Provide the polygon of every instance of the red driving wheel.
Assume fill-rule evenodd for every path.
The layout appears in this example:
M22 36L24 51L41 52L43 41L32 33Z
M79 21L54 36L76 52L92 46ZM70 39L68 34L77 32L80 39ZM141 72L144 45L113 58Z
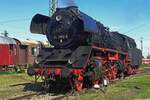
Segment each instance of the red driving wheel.
M74 86L75 84L75 88L77 91L81 91L83 87L83 76L79 75L78 78L75 79L75 83Z
M128 66L128 73L129 75L133 74L133 70L132 70L131 66Z
M117 76L117 69L114 65L111 70L112 75L111 79L115 79Z

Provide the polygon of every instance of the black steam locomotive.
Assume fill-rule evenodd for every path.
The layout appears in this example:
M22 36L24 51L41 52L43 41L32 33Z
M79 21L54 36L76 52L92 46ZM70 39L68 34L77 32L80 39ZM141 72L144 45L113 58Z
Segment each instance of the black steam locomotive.
M118 77L120 77L129 74L134 74L137 70L140 64L141 64L142 54L140 50L136 48L135 40L131 38L118 32L110 32L108 28L101 23L95 20L89 16L80 11L77 7L73 6L72 7L62 8L58 8L56 12L50 17L38 14L33 17L31 24L31 33L38 33L46 35L48 40L53 47L54 48L43 48L43 49L37 59L37 63L32 67L28 69L28 73L31 77L33 75L45 76L44 80L47 84L51 84L51 82L56 82L61 80L61 81L65 80L67 87L68 85L79 91L83 88L91 86L97 87L101 84L107 85L108 81L113 80Z

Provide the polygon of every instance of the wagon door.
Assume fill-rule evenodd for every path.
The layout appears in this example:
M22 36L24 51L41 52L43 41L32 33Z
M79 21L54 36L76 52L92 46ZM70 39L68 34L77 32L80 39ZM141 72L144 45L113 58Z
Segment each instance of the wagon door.
M9 47L9 63L10 65L14 65L14 61L15 57L14 56L13 44L10 44Z
M20 45L19 56L19 64L22 65L26 65L27 59L27 46L23 45Z
M28 46L28 58L27 56L28 60L28 64L33 64L34 63L35 51L36 48L31 46Z
M17 46L18 45L13 45L13 55L12 53L13 57L13 61L15 65L17 64L18 60L18 59Z

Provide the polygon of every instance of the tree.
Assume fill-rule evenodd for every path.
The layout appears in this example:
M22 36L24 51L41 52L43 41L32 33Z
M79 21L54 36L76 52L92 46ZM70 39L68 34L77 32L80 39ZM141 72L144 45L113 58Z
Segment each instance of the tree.
M147 59L150 59L150 55L149 56L148 54Z
M6 31L8 30L4 30L3 34L2 32L1 34L6 37L8 37L9 33Z

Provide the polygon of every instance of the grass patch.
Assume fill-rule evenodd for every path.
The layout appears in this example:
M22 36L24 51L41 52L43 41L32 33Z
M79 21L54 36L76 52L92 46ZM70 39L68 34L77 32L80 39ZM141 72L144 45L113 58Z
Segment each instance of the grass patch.
M5 74L1 74L0 77L0 100L2 99L2 100L7 98L8 97L17 95L22 94L24 94L25 93L24 88L25 85L21 85L19 84L30 83L34 80L34 77L30 77L26 74L25 73L17 74L18 73L9 74L3 73Z
M87 90L83 93L79 93L79 95L75 97L78 100L137 100L150 99L150 74L150 70L149 72L149 73L145 73L140 75L135 76L130 79L121 81L122 82L118 82L115 84L108 86L106 91L104 94L102 91L98 90L92 90L94 89ZM12 87L10 86L12 85L26 83L31 83L34 79L34 77L30 77L26 74L22 73L23 74L1 74L0 77L0 99L12 95L17 95L21 93L24 93L23 86L15 87L16 86ZM149 70L149 68L146 68L146 70Z
M0 98L6 98L10 96L14 96L20 94L22 94L23 90L24 89L17 88L19 89L6 89L8 90L3 89L5 90L1 89L0 92Z
M17 72L0 72L0 75L8 75L17 74Z
M7 86L14 84L21 83L30 82L34 80L34 78L32 77L30 77L26 74L8 74L6 75L5 73L4 75L0 75L0 87Z
M141 64L141 66L139 67L146 68L150 68L150 64Z
M104 93L99 90L94 90L96 91L90 90L88 90L88 92L82 94L82 92L79 96L75 97L79 100L134 100L139 99L141 100L146 99L150 99L150 75L141 75L143 76L139 76L133 77L134 78L128 80L124 80L113 85L110 85L107 89L106 93Z

